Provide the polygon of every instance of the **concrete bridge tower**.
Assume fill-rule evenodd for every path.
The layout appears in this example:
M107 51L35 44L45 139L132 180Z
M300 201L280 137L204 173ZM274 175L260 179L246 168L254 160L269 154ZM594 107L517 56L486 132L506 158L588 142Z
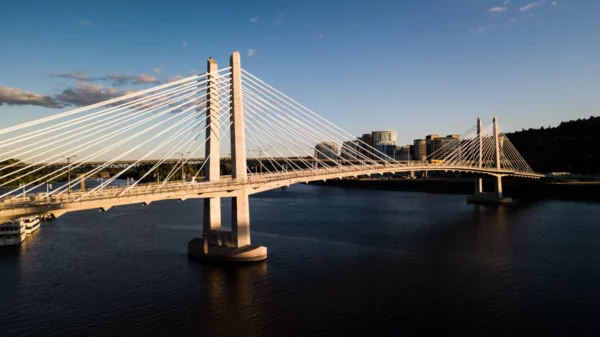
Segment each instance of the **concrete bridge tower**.
M474 195L466 197L469 203L501 204L511 203L512 199L509 197L504 197L502 190L502 179L503 175L501 173L493 174L495 179L494 184L495 189L494 192L483 192L483 179L479 176L476 180ZM498 171L502 171L501 162L500 141L498 131L498 118L494 116L493 123L494 151L494 169ZM482 126L481 119L477 118L477 125L478 151L478 168L482 168L484 166L483 159L483 149Z
M244 188L232 191L232 217L231 232L223 231L221 227L221 197L204 198L203 239L192 239L188 245L188 253L190 257L208 260L243 262L261 261L267 258L267 247L251 245L250 231L249 198L248 191ZM247 177L245 136L242 97L241 63L239 51L235 51L230 58L230 86L231 90L230 111L231 128L230 132L231 144L232 179L238 181L245 181ZM206 167L205 180L213 182L220 180L220 147L219 102L221 98L218 91L220 78L217 72L218 68L217 63L209 58L208 63L207 103L208 105L207 132L206 157L208 161Z

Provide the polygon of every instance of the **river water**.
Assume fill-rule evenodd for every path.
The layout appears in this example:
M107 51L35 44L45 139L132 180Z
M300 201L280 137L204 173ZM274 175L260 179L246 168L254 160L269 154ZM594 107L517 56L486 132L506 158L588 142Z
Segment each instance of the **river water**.
M202 200L156 202L146 207L136 205L116 208L104 213L89 211L69 214L46 224L19 247L0 249L0 335L85 335L294 336L298 335L381 336L600 336L600 204L548 201L497 207L467 205L464 196L354 189L301 185L284 190L275 190L251 197L252 240L269 248L268 261L249 265L208 265L187 259L187 241L201 233ZM231 204L225 199L223 205L227 211ZM229 214L224 210L224 221L229 222Z

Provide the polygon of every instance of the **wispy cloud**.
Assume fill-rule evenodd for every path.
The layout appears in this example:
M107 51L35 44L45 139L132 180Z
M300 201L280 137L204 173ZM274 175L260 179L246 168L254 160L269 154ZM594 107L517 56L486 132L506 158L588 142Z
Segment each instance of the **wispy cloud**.
M170 83L184 78L184 77L180 75L176 75L174 76L173 76L168 79L167 79L166 83Z
M150 75L145 74L141 74L136 76L130 75L124 75L117 73L113 73L107 76L96 78L90 79L93 81L112 81L114 86L120 86L128 84L157 84L161 82L155 77Z
M105 87L101 84L93 84L85 82L79 82L76 87L68 88L54 97L65 106L86 106L118 97L133 93L136 91L131 89L119 90L113 87Z
M77 22L77 24L83 27L86 27L91 25L91 21L90 21L86 19L78 19Z
M258 17L254 17L250 19L251 24L252 23L256 23L258 21Z
M84 81L89 79L90 77L86 74L82 72L74 71L70 73L67 73L50 74L51 77L57 77L69 79L84 80Z
M504 6L508 5L511 1L512 0L505 0L503 4Z
M198 74L198 70L196 69L190 69L190 73L193 75L197 75Z
M183 41L182 48L185 49L186 49L188 43L187 39Z
M491 29L493 27L490 25L488 26L482 26L476 29L472 30L470 30L471 35L476 36L481 36L483 35Z
M130 89L119 90L113 87L106 87L101 84L95 84L81 81L74 87L69 87L65 89L59 94L51 96L38 94L16 88L10 88L6 86L0 86L0 105L8 105L23 106L27 105L34 106L40 106L50 108L60 108L86 106L136 92L136 90Z
M555 6L559 3L556 1L555 1L551 3L553 4L551 5Z
M250 57L255 55L256 51L256 49L248 49L248 51L247 55Z
M143 74L136 76L133 82L133 84L157 84L161 82L155 77L150 75L149 75Z
M541 6L546 2L542 0L543 1L539 1L528 4L520 8L521 13L522 12L530 10L536 7Z
M507 11L508 10L507 7L496 6L498 7L493 7L488 10L489 13L502 13Z
M50 96L37 94L27 91L22 90L18 88L12 88L5 86L0 86L0 106L4 105L19 106L27 105L40 106L50 108L64 108L66 105Z
M274 25L278 25L282 24L283 20L286 15L286 13L285 11L282 11L278 12L273 22Z
M323 39L323 34L318 34L318 38L320 39Z
M153 68L153 70L156 75L160 75L162 73L162 69L163 65L162 63L157 67Z

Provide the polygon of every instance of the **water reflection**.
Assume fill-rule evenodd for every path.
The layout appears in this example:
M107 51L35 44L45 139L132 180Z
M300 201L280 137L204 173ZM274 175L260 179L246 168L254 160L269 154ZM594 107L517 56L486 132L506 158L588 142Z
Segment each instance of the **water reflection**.
M254 242L269 247L269 261L246 265L208 265L186 259L187 242L200 231L202 200L156 202L147 207L122 207L105 213L74 212L44 225L21 246L0 250L0 308L10 308L0 315L0 335L164 335L221 336L258 335L462 335L574 335L573 325L587 328L585 335L596 335L597 305L600 301L600 226L596 226L600 211L595 205L559 202L528 203L497 207L466 205L464 196L337 189L302 185L255 195L250 199Z
M266 327L265 316L262 312L260 302L264 297L265 293L259 293L267 281L268 277L267 261L249 264L229 265L205 263L190 260L191 277L200 279L202 283L202 294L198 295L203 299L201 304L203 335L212 336L218 336L235 335L239 333L241 327L246 331L257 333Z

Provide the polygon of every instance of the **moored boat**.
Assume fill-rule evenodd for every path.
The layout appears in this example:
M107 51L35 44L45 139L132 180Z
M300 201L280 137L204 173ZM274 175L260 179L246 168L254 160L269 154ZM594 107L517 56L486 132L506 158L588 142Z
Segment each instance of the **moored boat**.
M0 223L0 246L8 246L17 245L24 241L26 234L25 229L25 225L19 221L10 221L6 222Z
M25 226L25 230L26 234L31 234L37 230L40 226L40 217L36 215L37 216L32 216L20 218L19 222Z

